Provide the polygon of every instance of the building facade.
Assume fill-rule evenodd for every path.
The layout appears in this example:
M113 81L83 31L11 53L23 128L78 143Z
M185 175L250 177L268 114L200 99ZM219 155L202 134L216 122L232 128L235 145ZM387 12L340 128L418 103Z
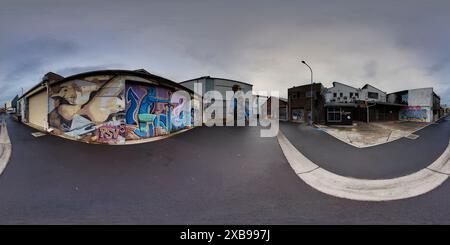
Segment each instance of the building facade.
M230 91L235 92L240 91L244 93L252 95L253 91L253 85L249 83L228 79L223 78L219 78L207 76L196 78L181 82L180 84L185 87L193 91L195 90L195 84L199 84L201 87L201 93L199 94L203 99L204 102L203 105L206 108L214 109L215 113L213 118L223 121L223 123L226 123L227 117L226 119L227 108L232 108L234 111L234 120L237 120L236 109L237 103L235 99L228 99L225 92ZM212 103L205 94L211 91L217 91L222 98L218 103ZM246 105L246 111L244 116L248 119L249 114L248 109L249 105L245 101ZM214 107L214 104L217 105L217 104L222 105L219 107ZM253 98L256 102L256 98L254 95ZM218 113L221 111L223 113Z
M406 90L388 94L388 102L403 104L404 106L400 111L399 116L399 120L409 121L424 122L431 122L435 121L441 117L440 102L440 98L433 90L433 88L420 88L416 89Z
M359 99L363 101L374 102L379 102L383 103L386 102L387 93L369 84L365 84L360 90L361 97Z
M279 113L278 117L280 121L288 121L288 100L284 98L278 98L279 108ZM261 108L265 107L267 111L267 115L269 115L272 119L272 112L271 108L272 104L272 96L268 97L269 98L265 97L264 99L265 101L260 103L264 106ZM262 96L258 96L259 99ZM263 100L262 98L261 101Z
M20 110L21 121L31 126L58 136L89 143L124 144L131 141L136 142L143 141L148 138L164 135L193 126L192 115L183 110L189 102L193 95L192 91L170 80L153 75L143 70L134 71L124 70L103 70L78 74L64 78L56 74L47 74L41 82L21 96L18 101Z
M371 122L372 121L385 121L398 120L400 107L404 106L401 104L391 103L387 101L387 93L369 84L365 84L362 88L357 88L338 82L333 82L333 86L326 89L325 103L324 107L326 108L326 120L327 124L334 124L351 125L355 121Z
M351 86L342 83L336 82L332 82L333 86L329 88L326 89L325 96L326 103L354 103L355 101L360 99L360 89L355 88Z
M321 123L325 122L324 112L325 90L321 83L313 83L311 86L311 84L293 87L288 89L288 117L289 121L298 122L309 122L311 119L311 102L312 100L313 116L312 121L315 123Z

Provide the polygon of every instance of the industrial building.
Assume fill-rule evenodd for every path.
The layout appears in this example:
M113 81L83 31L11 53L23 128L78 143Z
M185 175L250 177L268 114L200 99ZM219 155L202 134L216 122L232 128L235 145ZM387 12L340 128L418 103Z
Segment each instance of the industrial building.
M433 90L433 88L422 88L407 90L400 91L393 93L388 94L388 102L402 104L403 106L400 111L399 116L399 120L415 121L422 122L432 122L437 120L444 115L443 110L441 110L440 102L440 98Z
M279 113L278 118L280 121L288 121L288 100L284 98L278 98L279 109ZM258 97L258 101L261 101L262 108L266 108L267 112L267 114L271 119L272 117L272 107L271 109L272 104L272 100L273 96L266 97L262 98L260 98L264 96L256 96Z
M399 112L402 107L402 104L391 103L387 101L387 93L369 84L365 84L362 88L356 88L349 85L337 82L333 82L333 86L326 89L325 101L326 115L326 122L329 124L339 124L348 125L352 124L354 120L366 122L377 121L389 121L398 120L399 116Z
M21 96L18 100L19 120L32 127L58 136L90 143L123 144L130 142L139 142L151 137L164 135L193 126L192 115L182 110L193 96L193 91L167 79L149 73L143 69L134 71L126 70L104 70L88 72L74 75L65 78L55 73L47 73L39 83ZM185 91L184 96L173 92L177 91Z
M212 104L210 100L204 95L211 91L215 91L219 92L222 99L221 101L214 101L223 106L220 108L212 108L217 112L222 111L222 113L216 113L213 118L221 121L226 125L226 119L227 107L233 108L234 112L234 120L236 121L237 117L236 112L236 108L237 103L235 98L230 99L226 97L226 92L230 91L234 92L241 91L245 94L252 94L253 85L249 83L229 79L206 76L196 78L181 82L179 83L183 86L191 90L196 92L194 86L196 84L201 84L201 92L199 95L207 102L202 104L205 108L209 108ZM246 115L243 115L248 118L248 104L246 104Z
M365 84L362 88L358 88L339 82L333 82L331 88L324 88L321 83L316 83L293 87L288 89L288 120L295 122L308 122L310 118L311 104L312 99L313 117L313 123L319 123L349 125L353 124L353 121L371 122L376 121L389 121L402 120L424 122L432 122L437 120L444 115L444 111L440 105L440 98L433 90L433 88L421 88L401 91L389 94L369 84ZM311 88L313 91L311 95Z
M312 100L313 116L313 122L320 123L325 123L324 110L324 96L325 90L324 86L320 83L313 83L312 85L310 84L299 86L293 87L288 89L288 120L295 122L309 122L311 118L311 102Z

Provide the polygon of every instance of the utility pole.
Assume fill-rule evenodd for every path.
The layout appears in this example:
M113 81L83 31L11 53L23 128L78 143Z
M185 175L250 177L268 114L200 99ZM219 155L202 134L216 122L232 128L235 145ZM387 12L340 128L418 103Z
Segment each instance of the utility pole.
M376 104L375 102L373 105L369 105L369 103L367 99L365 102L367 111L366 115L367 113L367 125L369 122L369 107L371 106L375 106Z
M302 60L301 62L307 66L310 70L311 74L311 82L310 89L311 95L310 93L311 99L311 106L310 110L311 116L310 121L310 125L313 125L313 73L312 68L305 62L307 61Z

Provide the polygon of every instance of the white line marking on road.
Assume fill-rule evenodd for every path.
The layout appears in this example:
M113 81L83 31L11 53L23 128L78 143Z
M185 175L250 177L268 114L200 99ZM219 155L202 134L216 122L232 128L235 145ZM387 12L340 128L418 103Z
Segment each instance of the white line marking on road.
M372 180L347 177L338 175L328 171L318 166L307 158L294 146L289 141L280 130L277 138L278 142L287 160L297 175L306 183L315 189L327 194L337 197L362 201L386 201L410 198L424 194L434 189L443 183L449 177L450 171L450 142L443 154L435 161L426 168L405 176L389 179Z

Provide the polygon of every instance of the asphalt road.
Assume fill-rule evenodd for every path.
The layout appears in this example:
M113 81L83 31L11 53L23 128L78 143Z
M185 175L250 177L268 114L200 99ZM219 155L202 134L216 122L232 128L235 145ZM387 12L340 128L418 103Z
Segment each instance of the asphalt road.
M337 174L350 177L369 179L381 179L398 177L413 173L426 167L439 157L449 144L450 132L450 121L443 120L441 123L431 125L415 133L420 137L414 140L404 138L384 144L366 148L356 148L337 139L320 130L300 124L288 123L281 123L280 127L282 131L293 145L312 161L321 167Z
M8 119L8 128L13 150L9 164L0 178L0 224L331 224L426 223L450 223L450 181L446 182L440 187L425 195L411 199L377 203L352 201L328 196L309 187L296 176L285 159L275 138L259 138L259 128L201 127L161 141L144 144L123 146L91 145L51 136L35 138L30 135L34 130Z

